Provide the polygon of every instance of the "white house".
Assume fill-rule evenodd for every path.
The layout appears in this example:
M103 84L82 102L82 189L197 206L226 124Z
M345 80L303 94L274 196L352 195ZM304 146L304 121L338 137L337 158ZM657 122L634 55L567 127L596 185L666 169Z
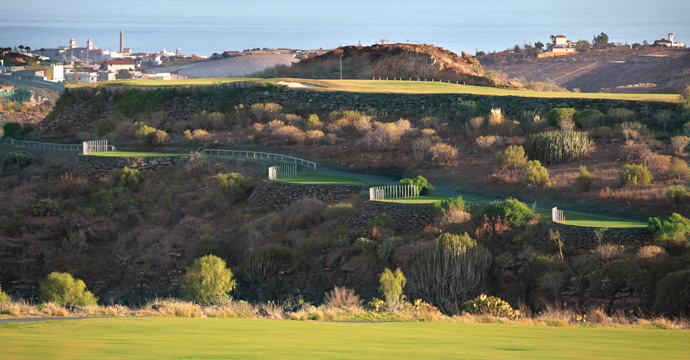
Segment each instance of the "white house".
M572 41L567 40L567 37L563 35L557 35L553 40L552 44L551 51L555 53L566 53L575 52L576 50Z
M106 66L106 70L110 72L117 72L120 70L124 70L133 71L135 70L135 66L134 62L130 61L116 60L110 60L105 62Z
M668 36L668 40L664 39L656 40L654 41L654 45L669 47L674 48L684 48L686 47L684 42L674 42L674 34L669 32Z

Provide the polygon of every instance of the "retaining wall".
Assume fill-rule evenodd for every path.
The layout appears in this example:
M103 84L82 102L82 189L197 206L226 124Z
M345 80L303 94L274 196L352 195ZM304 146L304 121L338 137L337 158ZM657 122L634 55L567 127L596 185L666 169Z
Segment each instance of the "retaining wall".
M395 220L398 231L407 232L422 229L427 225L432 224L435 216L435 213L432 206L428 205L410 204L401 204L385 202L370 201L363 204L346 220L345 225L354 229L362 227L371 219L384 213L390 216Z
M280 210L301 199L308 197L315 198L328 203L334 203L358 195L368 187L361 185L322 185L300 184L293 184L283 183L265 180L253 191L248 200L251 205L258 208L276 210Z
M572 247L579 250L590 250L596 248L599 244L594 232L594 228L572 226L550 222L541 227L537 234L539 241L545 243L554 244L549 237L549 230L558 230L560 234L560 238L567 247ZM602 243L607 243L628 246L639 246L652 243L653 239L650 231L646 228L609 228L603 236Z
M183 160L183 157L176 156L150 157L112 157L92 156L80 155L78 160L77 171L82 176L86 176L95 180L104 177L109 176L112 171L126 167L136 169L143 172L152 171L157 171L176 164Z

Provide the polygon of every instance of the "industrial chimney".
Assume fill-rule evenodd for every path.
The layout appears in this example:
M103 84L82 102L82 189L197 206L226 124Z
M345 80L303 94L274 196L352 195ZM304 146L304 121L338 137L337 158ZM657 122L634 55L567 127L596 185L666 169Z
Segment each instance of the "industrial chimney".
M123 32L121 29L120 34L120 48L119 52L122 53L124 52L123 41Z

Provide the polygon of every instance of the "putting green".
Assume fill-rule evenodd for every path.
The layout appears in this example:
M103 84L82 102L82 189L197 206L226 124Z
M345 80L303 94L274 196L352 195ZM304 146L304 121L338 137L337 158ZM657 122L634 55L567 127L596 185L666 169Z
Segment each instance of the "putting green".
M147 152L125 151L109 151L107 152L93 152L88 154L88 156L116 157L153 157L176 156L188 156L189 154L170 153L152 152Z
M372 185L373 183L359 179L343 176L311 171L304 171L297 174L297 176L290 177L278 178L277 181L281 182L297 184L313 184L326 185L333 184L331 185L340 184L353 184Z

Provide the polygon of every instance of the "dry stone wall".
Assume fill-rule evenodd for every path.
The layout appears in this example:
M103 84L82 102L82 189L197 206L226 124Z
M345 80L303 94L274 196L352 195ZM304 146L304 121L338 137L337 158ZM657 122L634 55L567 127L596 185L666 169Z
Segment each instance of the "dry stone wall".
M589 250L594 249L599 245L598 240L594 233L595 228L572 226L550 222L541 227L537 235L539 240L544 243L554 244L549 237L549 230L558 230L560 234L560 238L566 246L581 250ZM625 246L639 246L652 243L653 239L650 231L646 228L609 228L603 236L602 243L607 243Z
M427 225L432 224L435 216L435 213L432 206L428 205L408 204L400 204L394 203L369 201L358 207L354 213L346 220L345 225L354 229L362 227L371 219L384 213L393 218L396 223L397 231L406 232L422 229Z
M112 171L126 167L136 169L144 172L153 171L157 171L176 164L183 160L183 157L176 156L154 157L109 157L80 155L77 167L77 171L81 176L85 176L93 179L97 179L108 176Z
M335 203L358 195L368 187L361 185L322 185L300 184L293 184L283 183L265 180L253 191L248 200L251 205L258 208L274 210L280 210L301 199L306 198L315 198L328 203Z

